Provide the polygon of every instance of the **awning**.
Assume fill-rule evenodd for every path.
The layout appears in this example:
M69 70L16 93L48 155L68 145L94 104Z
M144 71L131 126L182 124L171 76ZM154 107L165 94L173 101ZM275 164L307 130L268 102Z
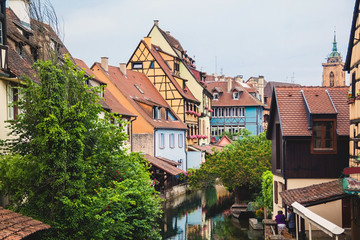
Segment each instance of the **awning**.
M160 158L154 157L148 154L145 154L145 159L152 165L170 174L175 176L181 173L183 173L183 171L174 166L175 162L173 161L168 159L164 160L163 159L165 158ZM170 164L170 160L172 162L174 162L173 164Z
M294 189L286 190L280 193L280 195L283 199L284 203L289 206L293 203L297 202L307 207L312 206L323 203L328 202L334 201L348 196L343 190L341 181L337 180L328 182L314 185L312 185L307 187Z
M12 211L0 207L0 240L19 240L24 238L38 231L48 229L50 228L50 225L45 224L41 222Z

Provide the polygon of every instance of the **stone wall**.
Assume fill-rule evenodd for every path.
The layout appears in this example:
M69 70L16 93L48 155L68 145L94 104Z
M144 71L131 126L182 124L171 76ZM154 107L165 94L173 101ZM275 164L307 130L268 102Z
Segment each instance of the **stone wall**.
M154 135L151 133L147 134L133 134L132 137L132 143L133 151L136 152L142 152L149 155L154 156Z

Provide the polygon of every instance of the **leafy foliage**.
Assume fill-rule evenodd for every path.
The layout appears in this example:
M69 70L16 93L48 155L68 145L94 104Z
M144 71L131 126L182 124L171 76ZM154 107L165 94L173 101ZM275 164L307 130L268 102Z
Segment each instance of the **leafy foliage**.
M150 178L144 158L136 153L127 154L124 144L127 138L122 126L127 124L114 114L106 114L104 118L99 118L102 112L97 93L101 88L89 88L84 84L87 79L84 72L76 70L68 57L62 64L49 61L37 62L34 66L41 81L40 85L36 84L27 77L25 87L19 88L21 98L17 104L21 112L17 118L11 122L12 134L17 137L7 141L5 145L10 154L0 156L0 190L11 197L11 208L52 225L51 230L43 233L39 238L46 239L159 239L156 220L160 214L160 202L155 191L150 185ZM110 123L115 121L119 126Z
M273 205L273 176L272 172L268 170L269 171L265 171L262 175L262 191L261 191L263 199L264 207L266 207L268 209L272 209Z
M271 165L270 161L271 157L271 141L266 140L265 133L263 133L258 136L246 136L228 145L220 152L216 152L207 158L205 163L195 173L190 179L191 186L199 188L206 187L210 184L217 178L231 191L238 193L242 190L246 192L253 191L253 192L260 191L262 173L269 169Z

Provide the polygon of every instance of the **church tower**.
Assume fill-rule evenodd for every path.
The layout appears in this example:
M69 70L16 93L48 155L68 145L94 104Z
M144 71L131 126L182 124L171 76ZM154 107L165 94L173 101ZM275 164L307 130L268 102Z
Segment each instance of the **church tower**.
M328 87L337 86L344 86L346 85L345 78L345 72L343 71L344 65L344 63L340 54L337 50L336 33L334 33L334 38L332 51L328 57L327 59L327 63L322 63L323 69L323 75L322 86L330 86Z

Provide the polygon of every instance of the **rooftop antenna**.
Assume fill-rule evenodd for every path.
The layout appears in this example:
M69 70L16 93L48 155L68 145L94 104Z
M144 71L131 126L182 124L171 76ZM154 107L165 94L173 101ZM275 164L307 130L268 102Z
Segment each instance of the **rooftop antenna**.
M223 75L223 68L221 68L220 71L220 75Z
M295 75L294 71L291 78L291 83L294 83Z

